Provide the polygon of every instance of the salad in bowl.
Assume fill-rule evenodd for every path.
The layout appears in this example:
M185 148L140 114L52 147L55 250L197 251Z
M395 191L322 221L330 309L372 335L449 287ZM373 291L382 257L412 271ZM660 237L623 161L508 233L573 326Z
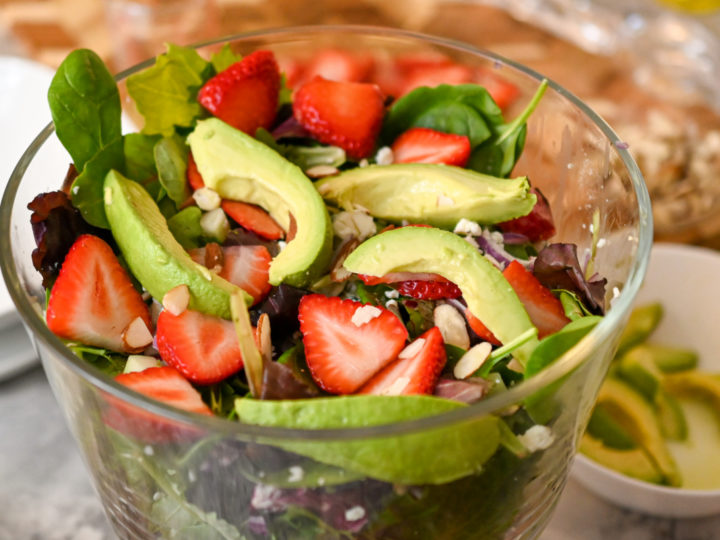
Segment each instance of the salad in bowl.
M4 197L2 218L13 250L1 256L12 294L37 341L46 370L76 436L117 533L128 538L497 538L535 536L549 516L645 267L651 235L647 196L636 168L607 125L565 91L525 68L456 43L392 30L342 27L289 29L240 36L192 48L168 44L166 53L114 78L95 53L75 50L61 64L48 92L56 136L69 154L69 163L58 159L58 177L29 185L33 164L54 129L49 126L24 156ZM123 130L123 113L141 128ZM34 246L20 242L31 230Z

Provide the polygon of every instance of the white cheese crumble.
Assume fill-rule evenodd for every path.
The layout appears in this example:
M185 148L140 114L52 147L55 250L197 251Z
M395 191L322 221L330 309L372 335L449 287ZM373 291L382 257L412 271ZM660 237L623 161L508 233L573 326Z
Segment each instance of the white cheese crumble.
M390 299L395 299L399 298L399 291L395 290L396 289L392 289L385 292L385 296Z
M361 506L357 505L350 508L345 511L345 519L348 521L357 521L365 517L366 513L365 509Z
M464 235L469 235L478 236L482 234L482 229L480 225L476 222L474 222L465 218L461 218L457 223L453 231L456 234Z
M286 248L287 244L287 242L280 240L277 242L278 251L281 252Z
M199 208L204 211L210 211L219 208L221 204L221 196L214 190L207 187L202 187L193 192L192 196Z
M378 165L391 165L394 161L394 157L393 152L391 148L387 146L383 146L376 152L375 160Z
M555 440L554 435L549 427L541 425L535 425L530 428L523 434L518 436L518 438L523 445L531 452L548 449Z
M480 368L489 357L492 350L491 344L487 342L481 342L471 348L462 356L453 369L454 376L458 379L466 379Z
M423 338L418 338L406 347L399 353L398 358L403 359L411 358L421 351L425 344L426 340Z
M303 479L304 475L304 470L299 466L291 466L288 470L289 474L288 475L288 482L299 482Z
M351 321L355 326L360 327L365 324L378 317L382 314L382 310L375 306L369 305L364 305L356 309L351 319Z
M467 350L470 345L470 341L464 317L459 311L449 304L441 304L435 307L433 314L434 323L439 329L443 337L445 343Z
M154 450L152 446L148 445L146 445L143 450L143 452L145 455L150 456L154 455Z
M215 209L203 214L200 220L200 225L203 231L208 236L223 241L230 227L227 217L221 208L217 208Z

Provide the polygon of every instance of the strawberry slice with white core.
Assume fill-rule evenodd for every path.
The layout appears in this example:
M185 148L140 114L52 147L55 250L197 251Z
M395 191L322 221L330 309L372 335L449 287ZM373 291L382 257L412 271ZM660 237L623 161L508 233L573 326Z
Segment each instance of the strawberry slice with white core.
M387 309L337 297L328 297L318 294L303 296L299 308L299 317L307 364L313 378L319 386L328 392L336 394L352 394L385 366L396 358L405 345L408 335L407 330L400 320Z
M233 322L191 310L185 310L179 315L175 315L165 310L158 317L156 341L161 358L169 365L175 368L188 379L198 384L211 384L219 382L243 368L243 360Z
M241 288L253 297L255 303L259 302L272 289L269 280L269 269L272 258L269 252L265 246L244 246L227 246L222 248L223 254L223 263L218 275ZM192 249L189 253L192 259L198 264L205 265L207 247Z
M398 358L387 366L362 387L358 393L363 394L390 395L432 394L446 362L446 354L441 333L437 327L432 327L400 352Z
M208 415L212 415L211 411L201 398L199 393L177 370L167 366L152 367L139 371L119 375L114 378L117 382L137 392L182 410Z
M149 331L151 324L149 309L110 247L104 240L92 235L81 235L74 243L66 256L57 279L51 291L47 311L47 323L50 330L60 337L85 344L120 352L137 352L142 346L126 343L123 334L140 319Z
M268 240L277 240L282 238L286 234L280 226L265 210L258 206L243 202L226 200L222 202L222 207L225 212L229 216L242 227Z
M395 163L431 163L451 165L462 167L466 165L471 153L470 141L467 136L443 132L428 128L417 127L409 129L397 137L393 143L392 148Z

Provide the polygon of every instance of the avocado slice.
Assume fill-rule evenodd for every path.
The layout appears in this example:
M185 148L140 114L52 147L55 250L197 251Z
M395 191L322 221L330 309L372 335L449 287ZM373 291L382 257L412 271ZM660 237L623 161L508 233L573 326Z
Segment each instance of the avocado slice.
M443 228L453 228L461 217L484 224L492 224L527 215L536 203L536 196L529 191L528 177L519 177L514 179L498 178L458 167L439 164L410 163L406 164L378 165L355 168L316 182L317 189L324 198L349 211L357 205L367 209L373 216L394 222L405 220L424 223Z
M674 396L694 398L708 402L717 413L720 422L720 378L719 376L694 370L667 375L663 380L663 388L669 393Z
M631 349L620 358L617 373L618 375L646 398L651 403L655 402L656 397L660 387L663 375L657 367L652 356L646 347L639 346Z
M644 450L638 447L625 450L616 449L607 446L600 440L585 433L581 440L579 451L594 461L627 476L653 483L660 484L663 480L663 475L657 468Z
M458 285L470 311L484 323L502 343L508 343L534 327L522 303L501 272L476 249L457 234L435 228L423 227L403 227L384 232L369 238L348 255L343 266L350 272L375 276L381 276L394 272L412 272L438 274ZM537 337L533 337L513 352L515 357L524 365L538 343Z
M662 432L666 439L677 441L685 441L688 437L688 426L686 417L682 407L676 398L660 388L656 395L655 402L658 418Z
M632 438L641 446L663 475L665 483L674 486L681 486L681 474L665 443L658 419L652 406L643 396L627 384L619 380L608 378L604 382L601 388L596 402L603 406Z
M638 307L633 310L621 335L616 355L616 358L622 355L633 347L644 342L650 336L662 319L664 312L662 305L657 302Z
M296 221L296 235L273 260L268 274L271 285L285 283L298 287L309 285L326 270L332 255L332 225L325 205L310 179L297 167L268 146L216 118L198 121L196 129L187 137L194 159L206 185L216 191L222 198L242 201L258 205L265 209L286 232L290 230L291 216Z
M699 358L697 352L689 349L649 343L638 346L647 349L658 369L665 373L673 373L696 368L698 363Z
M171 289L184 283L190 290L189 308L226 319L230 318L230 294L242 290L192 260L169 230L166 220L151 197L141 185L124 177L113 169L106 176L104 183L104 208L113 235L132 273L154 298L161 299ZM247 303L252 304L252 297L243 291Z

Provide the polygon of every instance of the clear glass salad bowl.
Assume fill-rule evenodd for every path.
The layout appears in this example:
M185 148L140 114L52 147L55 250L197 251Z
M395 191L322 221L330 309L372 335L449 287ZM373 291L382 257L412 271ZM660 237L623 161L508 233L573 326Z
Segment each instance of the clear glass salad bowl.
M396 539L533 538L543 529L563 487L577 442L645 272L652 236L650 203L640 172L611 129L573 95L552 82L528 123L527 144L514 172L526 175L549 199L558 231L553 241L576 243L580 260L592 265L592 272L607 278L606 316L587 336L537 375L468 407L417 420L368 428L308 430L263 427L182 412L128 390L75 356L47 327L42 314L46 296L30 258L34 244L27 205L37 193L59 189L70 159L55 140L52 124L39 134L16 167L3 198L0 213L0 263L11 294L28 329L114 529L120 538L391 538ZM445 54L461 64L499 74L520 89L519 104L528 102L543 76L510 61L457 42L390 29L340 26L281 29L243 34L197 46L203 56L227 43L241 54L265 47L281 58L309 55L313 50L333 46L375 55L378 61L402 54ZM543 438L514 451L503 435L508 428L522 435L531 424L544 424ZM435 475L436 482L418 484L414 470L453 470L459 459L477 464L469 475ZM151 60L118 75L122 96L125 77L151 64Z

